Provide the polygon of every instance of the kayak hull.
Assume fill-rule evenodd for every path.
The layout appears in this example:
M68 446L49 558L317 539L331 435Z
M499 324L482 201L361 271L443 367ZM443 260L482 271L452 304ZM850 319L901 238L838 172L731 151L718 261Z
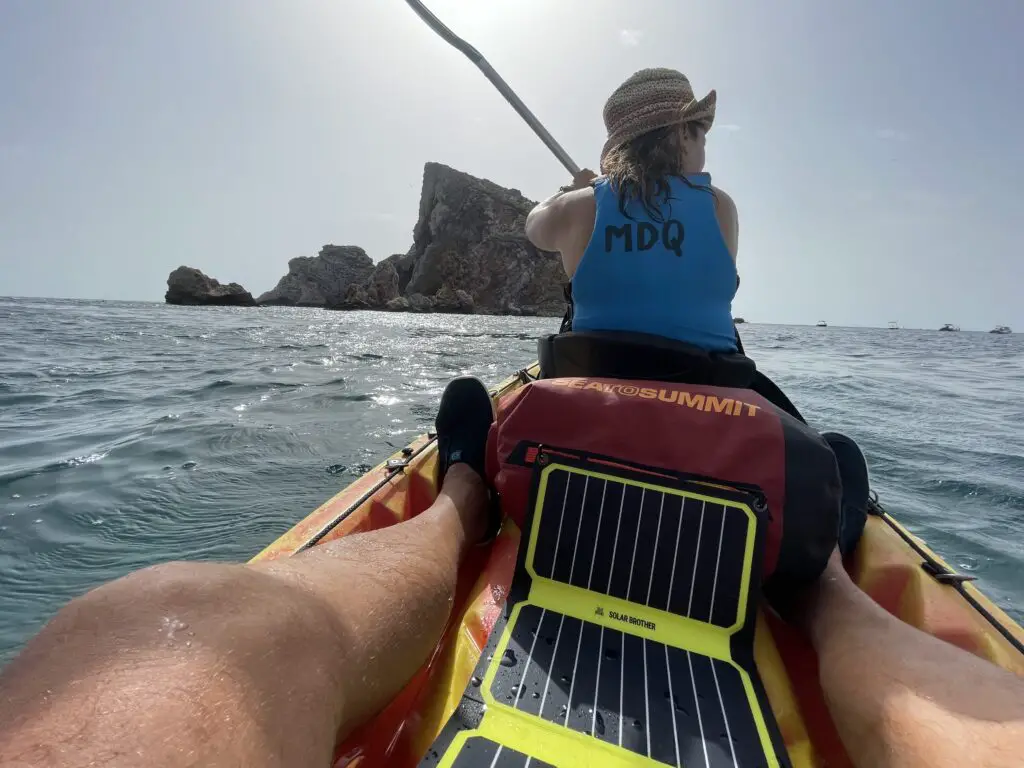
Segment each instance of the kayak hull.
M515 567L522 532L508 519L493 544L473 550L462 567L450 620L430 659L381 713L351 733L337 749L334 766L417 766L459 703L503 606ZM870 517L857 551L847 564L853 580L890 613L909 624L1024 677L1024 631L971 583L962 583L949 566L879 507L881 514ZM254 561L291 556L316 544L397 524L424 511L436 497L437 452L433 438L425 434L331 498L258 554ZM819 686L816 656L805 637L764 610L757 621L753 656L793 766L852 766L830 718ZM493 394L499 398L524 385L537 372L536 366L502 383Z

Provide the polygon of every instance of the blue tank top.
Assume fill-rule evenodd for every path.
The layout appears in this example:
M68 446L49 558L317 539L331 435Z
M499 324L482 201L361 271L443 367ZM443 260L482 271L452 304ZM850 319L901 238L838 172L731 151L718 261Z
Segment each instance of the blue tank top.
M606 330L653 334L689 343L711 351L737 351L731 304L737 290L737 271L718 225L709 174L694 174L685 178L670 177L670 198L659 200L663 223L652 220L638 200L631 200L627 208L628 218L620 212L618 196L606 178L595 182L596 215L593 235L572 279L573 330Z

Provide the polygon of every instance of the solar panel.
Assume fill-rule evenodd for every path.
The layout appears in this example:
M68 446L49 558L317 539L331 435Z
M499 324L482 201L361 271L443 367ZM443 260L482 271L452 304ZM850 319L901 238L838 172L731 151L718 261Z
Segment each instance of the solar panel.
M482 686L468 688L462 705L421 765L464 766L517 765L541 766L654 765L724 767L789 765L753 663L752 645L754 612L750 601L757 588L755 569L764 525L749 496L731 489L673 480L618 467L543 456L536 467L532 507L525 543L502 625L496 627L479 668Z

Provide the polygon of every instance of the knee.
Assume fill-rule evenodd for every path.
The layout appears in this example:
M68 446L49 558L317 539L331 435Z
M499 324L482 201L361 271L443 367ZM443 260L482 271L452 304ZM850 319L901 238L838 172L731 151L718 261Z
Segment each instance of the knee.
M169 562L144 568L97 587L74 599L61 609L51 623L64 630L84 628L100 630L115 630L139 621L148 620L156 614L172 617L179 614L201 612L213 605L225 605L235 590L242 566L211 563Z
M184 599L191 603L197 599L208 599L219 596L236 582L244 569L240 565L198 562L173 561L140 569L94 591L98 595L127 599L140 603L173 603Z
M219 597L244 575L244 567L233 564L179 561L173 561L147 567L131 573L109 584L110 593L135 600L141 599L158 603L172 603L184 599L191 603L198 599L203 600Z
M267 653L270 646L303 647L325 638L334 642L342 633L328 611L300 586L243 565L210 563L172 562L145 568L99 587L68 603L43 630L50 637L61 637L61 644L71 641L111 648L166 648L171 644L193 640L210 652L239 655Z

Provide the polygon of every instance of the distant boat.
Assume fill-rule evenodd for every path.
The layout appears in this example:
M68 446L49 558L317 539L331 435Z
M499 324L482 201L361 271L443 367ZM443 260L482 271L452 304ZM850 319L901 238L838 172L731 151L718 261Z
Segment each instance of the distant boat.
M1012 330L1008 326L1000 325L990 331L990 333L997 334L1011 334Z
M740 317L736 317L735 319L734 317L734 324L743 324L746 322L744 318Z
M897 321L889 321L888 325L888 329L891 330L898 330L900 329L898 324Z
M826 321L822 320L817 322L816 327L827 327L827 325Z
M960 328L961 327L946 323L938 330L942 331L955 332L960 331Z

